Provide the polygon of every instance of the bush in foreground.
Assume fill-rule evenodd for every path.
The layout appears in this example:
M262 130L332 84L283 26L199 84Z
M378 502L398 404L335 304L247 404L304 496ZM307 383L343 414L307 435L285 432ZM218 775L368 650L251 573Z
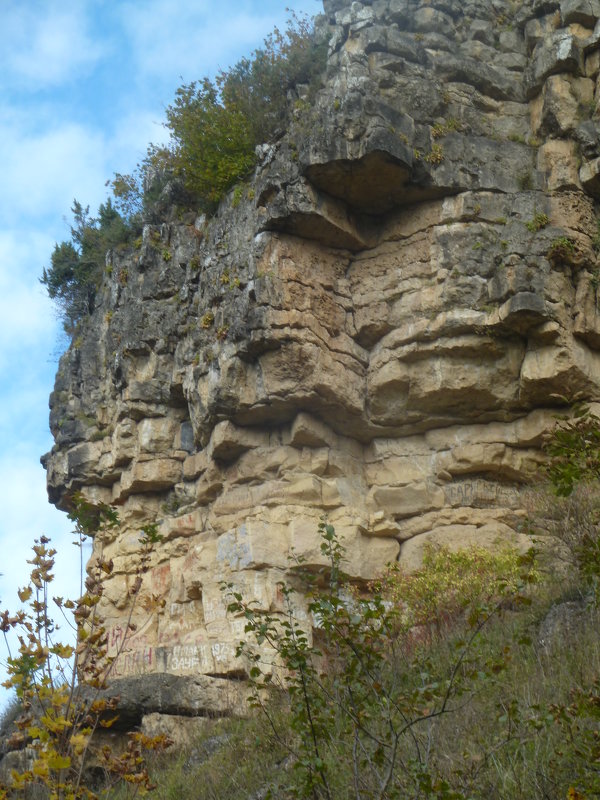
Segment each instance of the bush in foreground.
M116 701L103 696L115 657L108 657L107 635L98 607L102 595L104 578L112 572L113 563L101 557L88 566L84 592L77 602L51 596L55 552L46 536L34 543L29 584L19 591L19 599L26 607L12 615L7 610L0 615L0 629L4 634L8 656L6 662L8 680L2 685L15 691L18 707L12 735L7 743L8 749L22 750L24 757L21 768L13 770L10 781L5 785L0 784L0 798L48 798L52 800L95 800L98 794L89 787L87 770L92 760L103 770L107 784L121 782L133 788L134 793L151 787L143 750L164 748L165 737L150 738L133 732L123 753L114 754L108 746L98 751L93 738L97 730L110 728L117 720ZM93 531L115 527L118 522L115 512L105 506L94 508L77 499L73 515L79 548ZM138 571L130 598L130 621L143 573L147 568L150 550L157 540L156 531L149 525L141 535ZM59 640L59 627L52 616L51 605L55 606L70 630L73 644ZM18 650L12 650L7 634L14 629L17 634Z

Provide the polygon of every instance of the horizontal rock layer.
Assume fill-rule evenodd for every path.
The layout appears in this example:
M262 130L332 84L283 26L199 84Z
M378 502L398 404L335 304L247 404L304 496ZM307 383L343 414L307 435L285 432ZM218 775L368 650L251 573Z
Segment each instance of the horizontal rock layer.
M139 679L147 713L225 713L222 680L236 686L245 666L234 655L245 621L228 615L219 585L225 580L272 612L283 607L278 581L294 574L290 550L314 568L324 565L316 526L325 513L346 545L347 569L363 585L395 559L408 568L418 565L424 544L523 543L523 491L541 462L541 439L568 396L597 397L600 378L596 197L600 196L600 145L596 102L600 64L600 8L596 0L509 2L378 0L363 2L326 1L319 27L331 37L327 75L313 106L299 97L288 133L276 144L263 146L253 179L209 221L184 214L146 227L139 250L110 253L98 309L61 360L51 401L51 426L57 444L45 458L51 501L65 508L78 490L92 502L116 504L122 521L118 531L96 536L94 554L113 558L116 572L106 582L103 604L118 679ZM126 634L130 590L139 560L139 529L156 521L164 540L155 549L134 614L135 633ZM167 674L168 699L163 702L146 689L151 674ZM301 593L297 611L310 625ZM239 691L231 691L231 709L239 707Z

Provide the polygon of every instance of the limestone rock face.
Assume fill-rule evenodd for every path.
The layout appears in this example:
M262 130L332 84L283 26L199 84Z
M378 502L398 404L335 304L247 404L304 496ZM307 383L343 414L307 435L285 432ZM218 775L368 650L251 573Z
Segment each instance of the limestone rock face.
M61 360L51 401L51 427L57 444L45 458L50 500L65 508L76 491L92 502L116 504L122 522L117 532L95 537L94 550L116 563L102 601L118 680L125 680L137 713L193 714L237 708L243 666L234 655L245 621L227 615L219 583L231 582L265 609L278 610L284 601L277 583L289 573L292 548L312 568L323 564L316 525L325 513L347 547L347 570L359 581L369 581L393 560L414 568L427 540L451 545L523 540L521 491L541 461L540 443L564 397L580 392L596 400L600 383L597 230L593 199L600 195L600 124L595 112L600 68L600 4L595 0L483 3L478 0L326 0L320 28L330 36L329 66L315 103L296 102L289 131L276 143L260 148L260 164L242 197L226 200L213 220L174 217L147 227L137 251L108 253L106 278L94 316ZM147 522L157 522L164 540L155 548L134 615L135 633L126 635L129 595L139 557L139 530Z

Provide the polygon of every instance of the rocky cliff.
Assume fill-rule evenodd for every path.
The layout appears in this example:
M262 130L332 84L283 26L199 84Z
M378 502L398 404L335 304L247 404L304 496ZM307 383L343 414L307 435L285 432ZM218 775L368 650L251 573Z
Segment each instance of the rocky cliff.
M57 444L45 458L50 500L65 508L74 493L119 507L119 532L97 535L93 549L116 563L103 595L111 652L120 652L114 674L135 713L224 713L235 705L243 667L234 656L245 622L227 616L218 584L229 580L265 608L276 609L282 600L277 584L287 572L291 547L312 566L322 563L316 524L325 513L347 546L348 569L359 581L374 577L391 560L413 567L426 540L454 545L521 538L522 490L541 459L540 444L564 395L597 396L600 383L599 240L594 198L600 195L600 126L595 103L600 69L600 0L371 0L325 0L319 27L331 37L327 73L313 105L299 94L288 133L261 149L259 166L248 184L231 195L211 220L172 209L162 225L146 225L139 250L110 253L98 308L61 360L51 401L51 427ZM135 571L140 526L156 521L164 540L155 549L135 614L136 632L126 638L128 593Z

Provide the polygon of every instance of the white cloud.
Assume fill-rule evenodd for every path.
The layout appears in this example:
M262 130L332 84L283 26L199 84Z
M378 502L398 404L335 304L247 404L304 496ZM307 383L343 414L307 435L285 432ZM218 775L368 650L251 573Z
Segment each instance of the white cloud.
M164 144L168 141L169 135L163 124L164 120L164 114L146 109L139 108L129 110L119 118L118 125L111 135L107 148L110 154L110 173L105 177L110 178L113 172L131 172L135 166L146 154L147 146L151 143L158 145Z
M84 4L70 4L65 8L64 3L52 2L28 2L27 4L5 3L2 10L2 33L0 37L0 68L7 82L14 88L31 88L36 89L70 82L92 67L102 55L105 49L91 34Z
M89 198L100 199L104 193L104 166L106 159L106 143L103 134L76 123L67 122L42 131L31 132L17 125L0 126L0 139L3 143L3 191L0 200L0 213L7 225L22 217L32 217L51 214L62 208L65 213L70 207L74 196L83 192Z
M0 233L0 376L5 392L11 384L11 377L5 373L8 367L18 376L18 368L23 369L37 358L49 356L51 343L58 333L56 314L38 281L43 266L47 261L50 250L50 240L44 236L18 234L14 233Z
M178 81L180 76L187 82L231 65L257 47L276 24L282 25L288 16L285 3L274 0L264 0L257 10L257 4L242 0L222 0L218 5L207 2L190 3L183 0L153 0L143 5L133 2L123 3L120 7L121 19L131 43L138 76L146 79L150 76ZM323 6L314 0L305 0L293 6L316 14Z

